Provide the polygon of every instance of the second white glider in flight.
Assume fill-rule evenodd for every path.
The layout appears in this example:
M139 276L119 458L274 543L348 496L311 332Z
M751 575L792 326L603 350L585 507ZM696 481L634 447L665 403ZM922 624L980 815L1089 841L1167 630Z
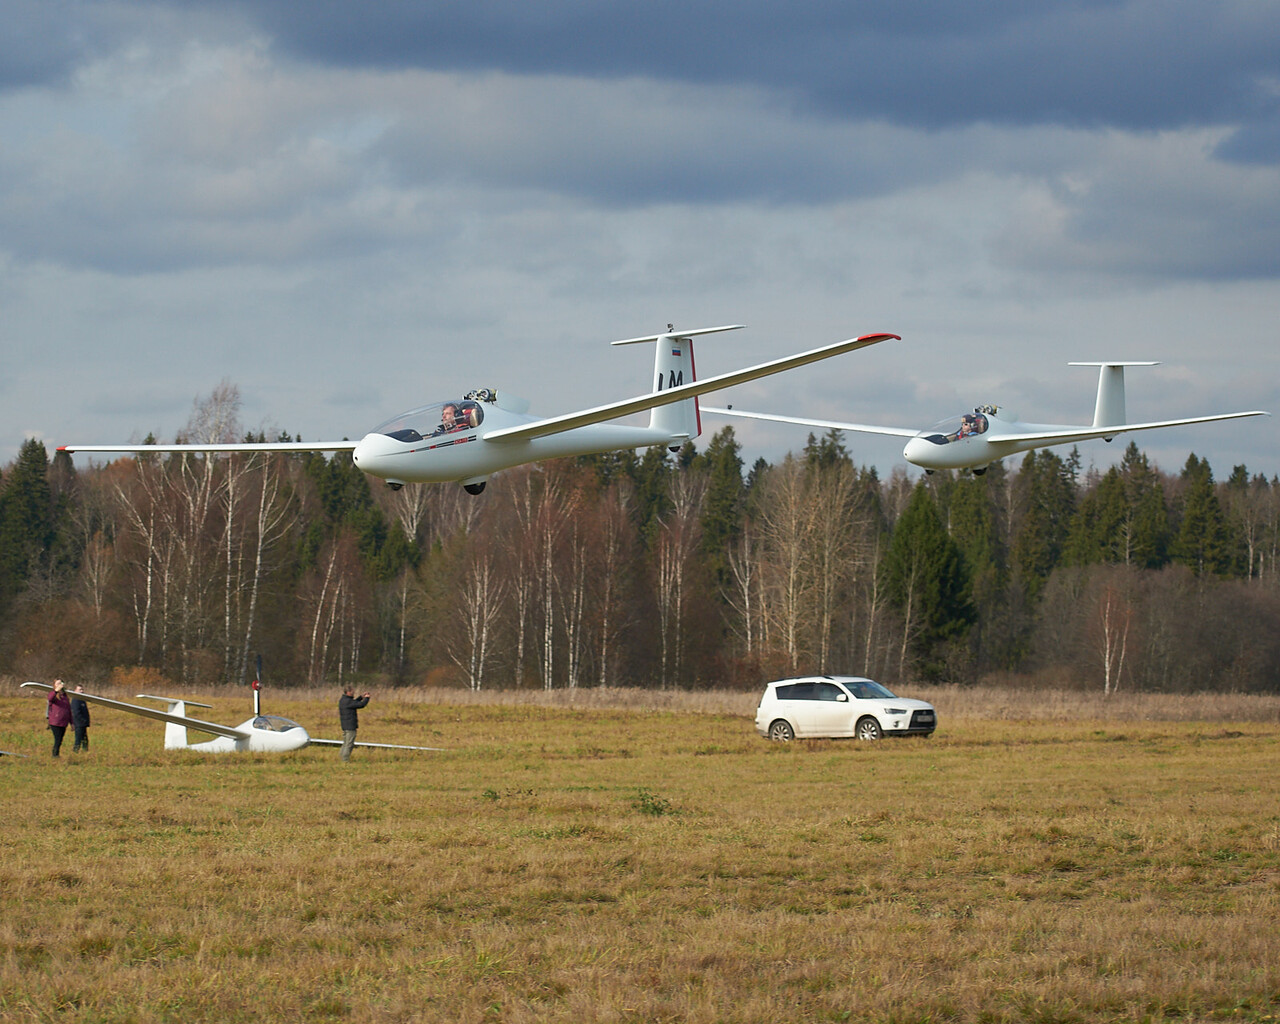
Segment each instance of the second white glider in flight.
M1154 366L1156 362L1074 362L1067 365L1101 367L1093 424L1073 426L1022 422L1006 410L992 405L976 406L972 412L954 416L924 431L745 411L733 408L702 407L704 413L909 438L902 452L905 460L930 472L941 469L971 469L980 475L990 464L1008 456L1040 448L1098 438L1109 441L1121 433L1270 414L1263 411L1250 411L1135 423L1126 422L1124 374L1125 366Z

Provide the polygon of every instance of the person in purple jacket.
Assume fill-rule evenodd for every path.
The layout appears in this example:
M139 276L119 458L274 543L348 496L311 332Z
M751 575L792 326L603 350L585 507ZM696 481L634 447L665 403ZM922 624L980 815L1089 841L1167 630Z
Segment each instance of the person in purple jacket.
M60 750L67 727L72 724L70 701L62 679L56 679L47 698L48 704L47 714L48 726L53 735L52 757L60 757Z

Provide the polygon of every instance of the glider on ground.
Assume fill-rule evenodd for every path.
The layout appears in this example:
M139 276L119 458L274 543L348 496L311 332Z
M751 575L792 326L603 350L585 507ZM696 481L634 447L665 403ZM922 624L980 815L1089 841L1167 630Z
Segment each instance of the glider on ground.
M1136 423L1126 422L1124 380L1125 366L1154 366L1156 362L1072 362L1067 365L1101 367L1093 424L1079 426L1025 423L1007 410L991 405L976 406L973 411L951 417L925 431L751 412L736 409L703 407L703 413L910 438L903 449L903 458L930 473L940 469L970 469L981 475L992 462L1029 450L1099 438L1109 441L1120 433L1270 414L1259 410Z
M458 398L419 407L375 427L359 441L216 444L172 444L64 445L58 449L70 452L144 452L351 451L355 465L396 489L408 482L460 481L469 493L479 494L493 472L547 459L661 445L675 449L701 433L698 396L899 337L883 333L866 335L698 381L694 372L693 337L741 328L739 324L677 332L670 324L666 333L617 341L613 345L656 343L652 393L547 419L524 415L528 402L489 388L475 389ZM649 426L628 426L604 422L650 409Z
M297 750L309 745L342 746L342 741L310 737L304 727L288 718L261 714L259 688L254 687L254 716L235 728L190 717L186 713L187 706L209 709L209 705L181 699L140 694L138 698L164 702L166 710L133 704L82 691L69 695L76 699L83 700L166 723L164 748L169 749L187 749L206 752L280 752ZM438 751L442 748L359 742L355 746L370 748ZM187 729L214 735L212 740L194 743L188 742ZM20 686L49 691L52 686L28 680Z

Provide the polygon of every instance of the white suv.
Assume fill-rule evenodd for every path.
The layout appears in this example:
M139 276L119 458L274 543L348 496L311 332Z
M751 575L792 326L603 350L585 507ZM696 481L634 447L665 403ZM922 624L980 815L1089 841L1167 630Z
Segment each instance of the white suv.
M782 680L768 683L756 711L755 728L760 736L780 741L812 737L855 737L872 741L886 735L931 735L936 727L936 714L932 705L921 700L897 697L882 685L864 677L826 675Z

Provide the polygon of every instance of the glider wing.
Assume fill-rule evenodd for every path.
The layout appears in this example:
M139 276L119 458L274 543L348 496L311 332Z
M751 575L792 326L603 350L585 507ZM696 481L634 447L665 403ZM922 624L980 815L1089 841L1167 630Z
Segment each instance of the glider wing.
M902 437L914 437L920 432L916 430L874 425L858 424L744 411L731 408L721 408L702 406L701 412L730 417L737 417L819 427L823 428Z
M743 369L660 391L574 413L548 418L517 426L497 429L482 436L486 442L507 442L524 441L610 420L660 406L670 404L869 346L888 339L900 340L898 335L881 333L865 335ZM653 338L640 338L627 341L647 341Z
M1067 427L1051 430L1004 434L994 434L989 438L993 443L1005 441L1045 441L1057 444L1098 438L1108 438L1127 432L1146 430L1271 414L1264 411L1247 411L1179 419L1134 423L1126 423L1103 427Z
M102 705L151 719L188 727L194 730L234 739L241 739L249 737L250 733L240 729L185 716L178 715L85 692L72 693L68 690L68 697ZM22 687L30 687L48 691L53 689L51 685L28 681L21 684Z

